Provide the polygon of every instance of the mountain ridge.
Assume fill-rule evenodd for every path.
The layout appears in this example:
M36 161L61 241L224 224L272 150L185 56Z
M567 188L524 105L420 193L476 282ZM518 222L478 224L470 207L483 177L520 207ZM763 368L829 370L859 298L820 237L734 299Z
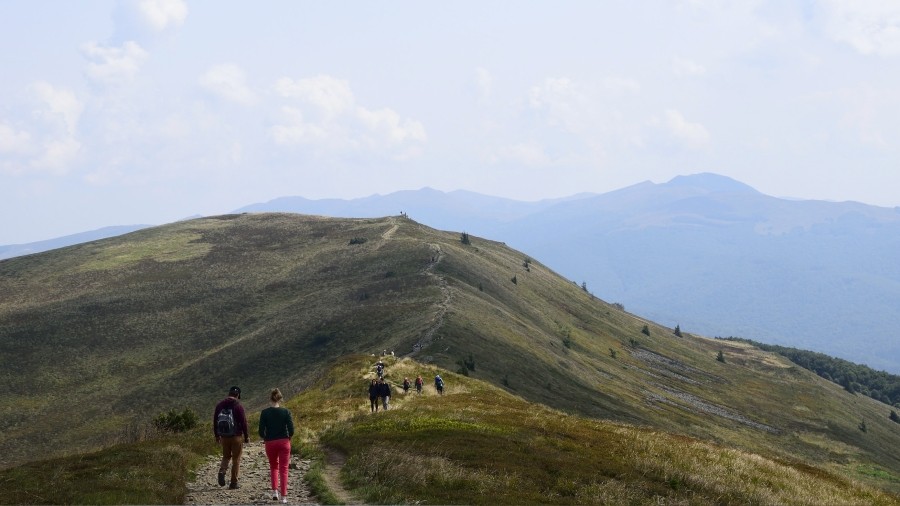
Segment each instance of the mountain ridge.
M159 411L187 406L202 412L232 384L241 384L248 409L261 408L273 383L290 397L306 390L325 374L330 363L347 355L395 350L400 355L411 353L422 363L476 377L526 400L582 416L656 428L777 458L817 462L844 475L859 465L875 466L889 476L900 476L900 462L891 449L900 444L900 434L883 403L852 394L780 358L743 343L722 342L685 333L620 310L559 275L541 261L498 242L471 235L467 245L458 232L441 232L401 216L372 219L343 219L296 215L251 213L197 219L76 246L0 262L0 292L17 295L0 301L0 364L9 401L0 406L0 422L11 429L0 445L4 467L29 458L103 447L149 403ZM53 412L54 404L75 396L85 408L75 415ZM17 421L34 418L45 420L39 431ZM868 432L856 428L863 417Z

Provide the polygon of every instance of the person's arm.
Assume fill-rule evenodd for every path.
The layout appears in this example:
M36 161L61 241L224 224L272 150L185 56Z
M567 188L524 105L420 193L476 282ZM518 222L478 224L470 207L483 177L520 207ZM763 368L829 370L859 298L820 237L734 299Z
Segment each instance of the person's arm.
M287 424L288 434L289 438L293 436L294 432L294 427L293 423L292 416L289 410L287 412Z
M244 409L242 405L238 404L236 406L236 410L242 422L243 430L244 441L245 443L249 442L249 434L248 423Z
M267 411L263 410L260 416L258 430L258 434L261 439L265 441L266 433L266 426L265 424L266 412Z

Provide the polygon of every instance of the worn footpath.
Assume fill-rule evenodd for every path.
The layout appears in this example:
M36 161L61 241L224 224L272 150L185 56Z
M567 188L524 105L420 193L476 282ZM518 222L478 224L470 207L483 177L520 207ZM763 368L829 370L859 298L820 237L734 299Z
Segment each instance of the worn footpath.
M218 486L217 475L221 459L221 455L212 455L198 468L195 482L189 483L185 504L198 505L276 504L271 493L269 467L262 442L254 442L244 445L239 482L241 488L232 490L227 486ZM309 467L309 461L292 454L288 482L288 504L296 505L305 504L316 504L303 478ZM230 469L226 479L230 479Z

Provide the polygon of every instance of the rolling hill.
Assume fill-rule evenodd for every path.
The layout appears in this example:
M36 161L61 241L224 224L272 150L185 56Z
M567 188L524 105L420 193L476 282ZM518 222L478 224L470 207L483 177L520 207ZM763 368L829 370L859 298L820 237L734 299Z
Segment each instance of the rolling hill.
M267 389L277 384L292 398L328 376L329 366L344 356L392 351L426 364L465 373L527 401L567 413L678 434L787 462L799 462L896 491L900 462L893 449L900 443L900 426L888 419L889 407L871 399L854 395L783 359L743 343L721 341L685 334L618 309L561 277L539 261L501 243L472 236L466 245L458 232L440 232L403 217L340 219L284 214L238 214L192 220L0 262L0 370L8 401L0 407L0 422L8 431L0 446L3 467L102 447L117 441L128 426L170 408L190 407L204 414L232 383L242 385L249 408L263 406Z
M586 283L590 290L605 300L619 302L632 311L660 322L712 336L734 336L818 351L900 374L900 345L895 333L900 323L900 269L895 259L900 257L900 208L883 208L852 202L833 202L783 199L765 195L745 184L720 175L706 173L677 177L663 184L646 182L599 195L583 194L566 199L519 202L460 191L445 193L430 189L349 200L309 200L291 196L241 208L246 211L273 211L336 216L378 216L405 211L413 218L435 228L466 231L499 240L540 260L567 278Z

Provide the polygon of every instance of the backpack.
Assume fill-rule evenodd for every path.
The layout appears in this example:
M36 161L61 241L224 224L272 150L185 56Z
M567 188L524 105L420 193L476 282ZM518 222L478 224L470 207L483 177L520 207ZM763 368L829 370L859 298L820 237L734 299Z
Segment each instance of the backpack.
M216 422L216 432L219 436L230 437L235 435L236 431L235 423L233 413L233 408L223 408L218 415Z

